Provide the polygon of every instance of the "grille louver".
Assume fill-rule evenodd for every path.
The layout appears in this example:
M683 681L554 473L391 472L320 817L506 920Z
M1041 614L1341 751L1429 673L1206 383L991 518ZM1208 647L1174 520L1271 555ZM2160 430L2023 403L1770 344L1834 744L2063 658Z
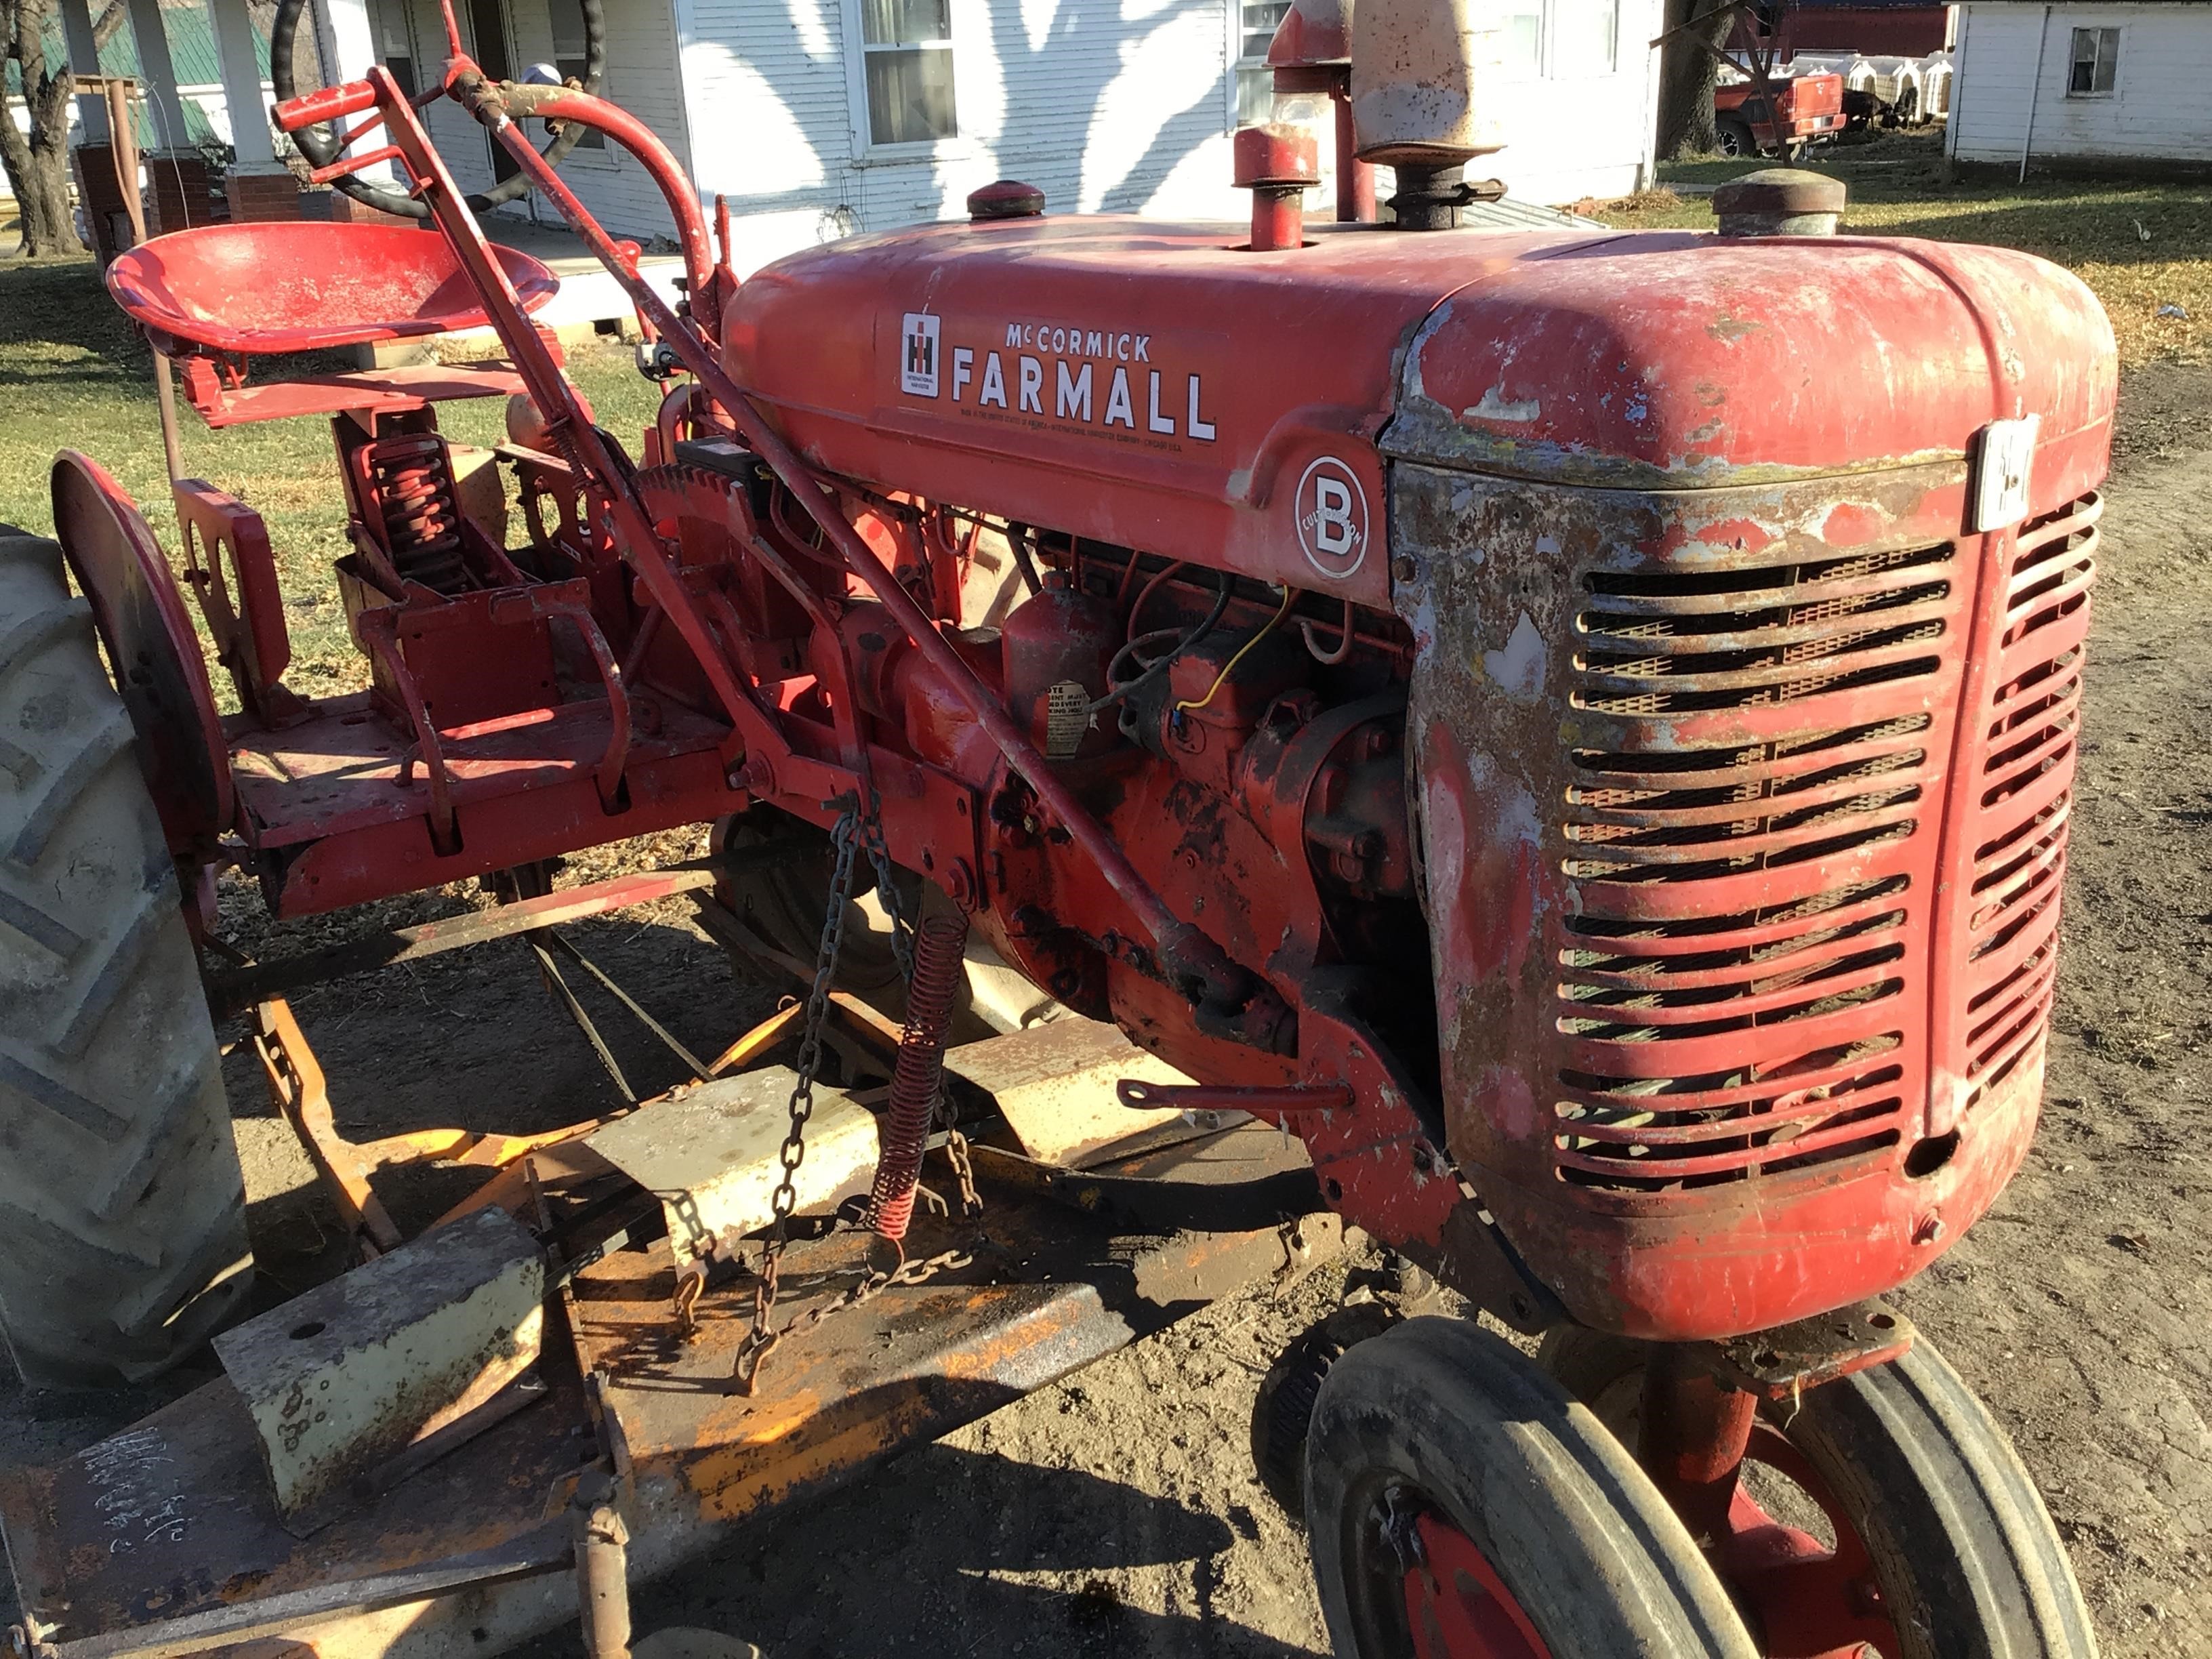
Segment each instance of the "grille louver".
M2046 1029L2055 977L2059 908L2072 797L2084 655L2101 500L2093 496L2022 526L2004 585L1991 693L1984 716L1982 758L1968 782L1978 796L1970 822L1973 853L1965 939L1968 1109L2040 1044Z
M1936 827L1926 799L1940 782L1926 683L1942 669L1957 605L1954 546L1946 544L1814 562L1588 574L1577 629L1577 705L1613 736L1610 747L1575 749L1564 823L1573 893L1557 988L1557 1030L1566 1041L1553 1140L1555 1170L1570 1184L1626 1192L1712 1184L1802 1168L1897 1142L1908 1097L1903 1001L1909 908L1920 902L1906 857ZM1764 741L1703 744L1695 734L1739 712L1758 717Z

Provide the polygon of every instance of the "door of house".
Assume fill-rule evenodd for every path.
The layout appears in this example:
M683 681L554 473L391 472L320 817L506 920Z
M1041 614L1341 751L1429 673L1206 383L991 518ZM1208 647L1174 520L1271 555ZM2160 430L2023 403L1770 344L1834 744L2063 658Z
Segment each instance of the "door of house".
M495 82L514 79L514 54L505 0L466 0L466 9L473 40L472 55L486 77ZM486 139L495 179L502 183L520 171L518 165L495 137L487 131Z

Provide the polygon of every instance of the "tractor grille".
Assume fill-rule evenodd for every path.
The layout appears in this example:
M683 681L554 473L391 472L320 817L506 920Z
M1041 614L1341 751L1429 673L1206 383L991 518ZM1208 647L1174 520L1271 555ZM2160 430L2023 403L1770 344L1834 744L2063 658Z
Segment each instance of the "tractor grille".
M2101 501L2094 495L2022 526L2004 581L1977 762L1966 773L1966 786L1977 793L1968 823L1972 859L1964 934L1966 1009L1963 1032L1968 1109L2039 1048L2046 1028L2054 981L2061 894L2076 750L2083 659Z
M1561 1054L1552 1146L1556 1171L1569 1184L1629 1192L1741 1181L1894 1145L1915 1089L1924 1089L1907 945L1939 825L1949 726L1931 716L1956 678L1962 579L1950 544L1814 562L1587 573L1576 625L1576 725L1565 805L1570 893L1555 998Z

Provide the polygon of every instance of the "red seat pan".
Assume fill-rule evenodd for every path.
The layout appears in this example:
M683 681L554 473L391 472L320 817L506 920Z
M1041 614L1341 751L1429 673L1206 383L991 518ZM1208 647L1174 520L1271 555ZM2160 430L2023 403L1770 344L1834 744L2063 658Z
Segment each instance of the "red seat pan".
M331 222L273 222L208 226L158 236L118 256L106 272L109 292L130 315L152 331L212 350L252 355L291 353L483 326L488 319L445 239L435 231L400 226ZM517 250L494 245L493 253L528 311L536 311L557 292L558 280L544 263Z

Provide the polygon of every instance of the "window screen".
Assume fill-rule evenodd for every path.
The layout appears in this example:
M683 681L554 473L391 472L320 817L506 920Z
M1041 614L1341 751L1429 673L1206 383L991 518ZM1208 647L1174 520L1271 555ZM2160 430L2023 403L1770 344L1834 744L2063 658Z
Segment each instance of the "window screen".
M953 136L957 131L949 0L860 0L869 137L873 145L925 143Z

